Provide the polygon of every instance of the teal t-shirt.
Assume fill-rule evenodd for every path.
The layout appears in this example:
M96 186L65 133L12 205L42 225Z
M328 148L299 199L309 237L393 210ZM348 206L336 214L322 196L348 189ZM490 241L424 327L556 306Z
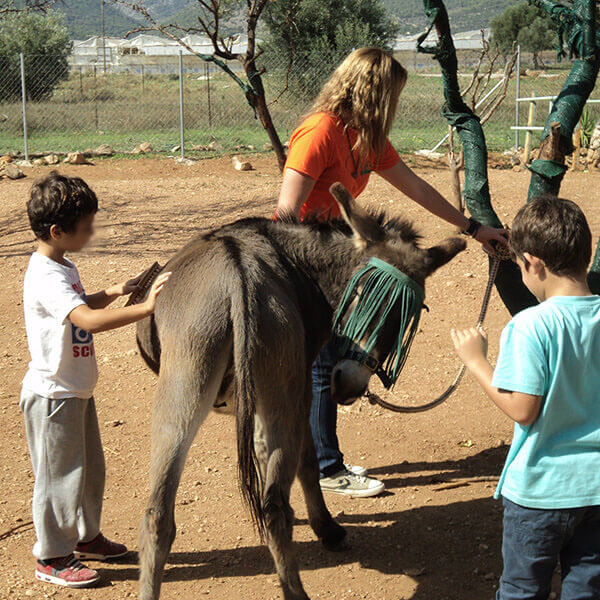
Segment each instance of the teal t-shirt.
M494 497L503 496L515 503L530 508L553 509L600 505L600 296L556 296L517 314L502 331L499 354L492 385L499 388L543 397L540 414L534 423L526 427L515 424L513 441Z

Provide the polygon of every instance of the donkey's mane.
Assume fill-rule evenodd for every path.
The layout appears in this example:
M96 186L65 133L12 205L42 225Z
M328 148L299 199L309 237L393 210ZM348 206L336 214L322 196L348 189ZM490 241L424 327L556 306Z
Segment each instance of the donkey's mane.
M257 226L261 229L266 226L301 226L320 233L340 233L347 237L351 237L353 233L351 228L343 218L336 218L329 221L319 220L316 215L310 215L301 222L295 218L284 218L278 221L274 221L261 217L249 217L217 227L201 235L205 239L211 239L217 234L234 228L248 226ZM405 243L416 243L423 237L416 229L411 221L402 217L390 217L383 211L375 211L371 209L367 209L368 214L376 221L379 226L390 232L398 234Z
M388 231L400 234L402 240L408 243L416 243L423 237L416 229L411 221L403 217L389 217L385 211L376 211L368 208L366 211L376 221L379 226ZM349 237L352 235L352 230L345 220L341 218L337 218L325 222L318 219L316 215L310 215L302 221L302 225L321 232L333 231L340 232ZM287 220L286 223L300 223L296 220Z

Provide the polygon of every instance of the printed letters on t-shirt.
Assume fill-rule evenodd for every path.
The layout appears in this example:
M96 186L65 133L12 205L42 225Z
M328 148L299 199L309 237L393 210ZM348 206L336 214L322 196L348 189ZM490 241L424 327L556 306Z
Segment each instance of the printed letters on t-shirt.
M76 326L72 322L71 324L73 351L73 356L76 358L82 357L83 358L95 355L94 354L94 347L92 334L85 330ZM77 283L72 284L73 289L85 299L84 290L79 280Z

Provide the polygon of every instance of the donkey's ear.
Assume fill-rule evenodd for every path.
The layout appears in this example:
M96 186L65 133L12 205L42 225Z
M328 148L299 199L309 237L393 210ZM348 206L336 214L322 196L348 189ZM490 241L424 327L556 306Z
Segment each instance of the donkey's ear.
M341 183L338 182L331 185L329 190L336 200L340 208L342 215L360 241L366 244L382 242L385 238L385 233L383 229L376 220L370 214L357 204L355 200L348 191Z
M436 246L428 248L425 252L427 253L427 276L431 274L442 266L446 264L455 257L455 256L466 248L466 242L464 239L453 237L445 240Z

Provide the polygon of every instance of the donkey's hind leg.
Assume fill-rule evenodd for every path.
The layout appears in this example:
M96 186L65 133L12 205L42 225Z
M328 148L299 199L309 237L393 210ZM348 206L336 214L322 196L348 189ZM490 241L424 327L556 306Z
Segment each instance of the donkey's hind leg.
M186 359L163 361L160 374L153 418L151 471L150 476L150 499L143 517L140 535L140 600L158 600L164 567L175 536L174 508L176 495L188 450L199 427L209 411L216 397L224 368L205 369L211 374L203 382L198 375L200 368L190 357Z
M300 579L292 539L294 513L289 501L291 488L297 465L297 452L293 448L293 443L301 441L283 432L274 432L267 424L266 429L267 444L269 448L269 456L266 470L267 474L264 491L263 509L267 533L267 540L269 548L274 560L285 600L308 600ZM283 437L288 437L284 442Z
M344 542L346 535L346 530L335 521L327 508L319 482L319 468L312 433L307 416L303 434L302 447L298 468L298 478L303 488L310 526L328 550L340 550L344 548ZM312 393L309 400L312 401Z

